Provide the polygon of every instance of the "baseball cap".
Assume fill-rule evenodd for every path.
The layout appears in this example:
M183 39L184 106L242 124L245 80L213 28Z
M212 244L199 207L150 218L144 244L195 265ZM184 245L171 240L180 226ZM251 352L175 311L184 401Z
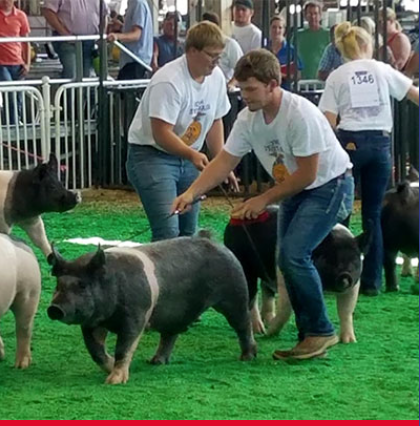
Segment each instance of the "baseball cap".
M254 5L252 0L236 0L233 2L233 6L240 6L254 10Z

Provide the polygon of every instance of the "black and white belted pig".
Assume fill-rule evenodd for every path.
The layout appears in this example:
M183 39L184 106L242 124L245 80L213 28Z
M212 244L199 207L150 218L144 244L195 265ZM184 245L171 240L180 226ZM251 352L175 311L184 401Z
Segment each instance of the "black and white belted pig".
M65 212L75 207L81 201L80 194L66 190L58 178L58 162L56 156L51 154L48 162L40 164L33 169L18 171L0 171L0 233L10 234L13 226L17 225L24 229L34 244L41 249L46 258L51 252L51 247L47 239L43 222L40 215L47 212Z
M410 258L419 256L419 190L418 186L413 186L407 181L388 191L385 195L381 215L381 222L384 246L384 266L387 291L398 291L399 287L396 272L396 258L399 251Z
M133 354L146 325L160 333L160 342L156 353L151 360L152 364L167 364L177 337L206 310L211 307L223 314L238 336L241 349L241 360L250 360L256 356L256 346L252 332L247 284L241 265L230 251L206 238L196 236L180 238L143 245L135 248L113 248L84 255L74 261L65 261L54 249L52 257L53 275L57 277L57 286L50 306L47 311L50 318L68 324L79 324L88 350L94 361L109 374L105 383L115 384L126 383L129 377L129 368ZM105 349L105 340L108 332L117 333L115 357L108 355Z
M288 320L291 314L291 307L287 291L280 271L276 271L276 251L277 219L278 207L272 206L256 220L241 222L233 218L225 229L224 238L225 245L235 254L242 265L247 279L251 303L253 303L252 318L254 332L265 333L264 323L268 325L267 334L277 334ZM353 314L358 297L359 281L362 266L361 255L367 249L369 242L368 234L355 238L347 227L336 225L331 232L317 248L313 253L314 263L320 275L324 291L336 293L337 307L340 323L340 338L343 343L356 342L353 323ZM261 319L256 300L258 278L262 281L263 298ZM274 299L275 291L278 291L277 313L275 312Z
M5 234L0 234L0 319L10 308L15 316L17 345L15 361L15 367L25 369L31 364L31 339L33 320L38 306L41 290L41 276L39 266L36 258L33 252L26 244L21 241L13 239ZM4 344L0 336L0 361L4 359L5 355Z

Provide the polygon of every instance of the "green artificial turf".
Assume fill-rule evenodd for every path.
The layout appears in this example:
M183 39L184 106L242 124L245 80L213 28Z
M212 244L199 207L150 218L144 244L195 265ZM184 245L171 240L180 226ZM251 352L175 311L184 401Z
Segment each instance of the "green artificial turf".
M46 262L36 250L42 268L43 284L42 298L35 321L33 341L33 363L27 371L13 369L15 344L14 319L10 311L1 320L1 332L6 348L6 358L0 365L0 419L419 419L419 353L419 314L418 296L412 294L413 278L400 279L402 291L398 294L385 294L375 298L360 296L355 315L355 326L358 343L333 347L327 358L304 361L272 361L271 354L275 349L289 348L295 344L296 330L291 321L280 336L275 338L257 337L259 351L257 360L249 363L238 362L239 350L236 338L223 317L212 311L205 313L201 321L178 339L170 365L157 367L149 365L146 361L154 354L159 336L154 332L147 332L142 339L132 361L130 380L126 385L111 386L103 384L106 376L91 360L84 346L79 327L50 321L45 313L56 284ZM95 248L62 243L65 238L101 236L106 239L125 239L148 226L144 214L136 203L125 204L123 200L107 201L86 202L73 211L63 214L49 214L44 216L49 237L66 257L73 258ZM217 239L221 239L227 219L228 208L217 207L211 209L204 207L201 217L201 226L212 229ZM334 297L327 296L328 310L335 324L337 320ZM355 216L353 231L360 230L360 219ZM146 242L151 234L145 233L137 240ZM111 337L110 346L116 341ZM15 233L26 238L20 231Z

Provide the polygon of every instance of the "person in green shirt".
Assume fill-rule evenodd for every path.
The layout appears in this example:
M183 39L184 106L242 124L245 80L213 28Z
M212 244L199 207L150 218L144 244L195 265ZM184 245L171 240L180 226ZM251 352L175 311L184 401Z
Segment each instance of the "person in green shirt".
M299 55L303 62L302 79L318 79L318 67L325 48L330 42L329 31L321 27L322 9L321 5L318 2L310 1L304 4L304 14L305 18L308 23L308 27L300 29L297 33L297 47Z

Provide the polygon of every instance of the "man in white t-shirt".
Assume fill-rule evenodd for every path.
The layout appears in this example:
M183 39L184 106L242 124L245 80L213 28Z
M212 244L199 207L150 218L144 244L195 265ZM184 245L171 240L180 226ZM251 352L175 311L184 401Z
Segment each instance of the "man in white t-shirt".
M229 110L229 104L224 76L217 64L224 47L224 39L220 30L214 23L202 22L192 27L188 32L185 45L186 54L157 71L146 90L130 127L128 136L129 146L127 165L127 175L141 199L151 226L153 241L195 234L199 210L199 203L185 216L170 215L170 207L176 196L186 190L208 163L207 156L200 152L205 140L211 156L216 156L223 146L224 140L222 118ZM232 173L229 177L231 185L238 187L235 178Z
M288 358L305 359L323 355L327 349L338 342L333 326L328 318L323 297L321 280L312 260L312 252L331 230L336 223L345 219L351 213L354 185L350 170L352 165L347 154L340 145L326 119L317 107L304 98L281 89L281 77L279 61L271 52L260 49L248 53L237 64L234 76L238 83L248 107L240 113L223 151L216 157L187 191L175 200L171 210L186 211L195 199L221 182L238 164L243 156L252 150L277 184L266 192L242 203L233 210L233 217L244 219L256 219L269 204L280 202L278 237L279 250L278 265L285 279L286 289L279 283L279 295L284 311L279 313L286 320L290 314L289 298L295 313L300 342L290 351L275 351L273 358L278 359Z
M251 20L254 13L254 5L252 0L235 0L233 3L233 13L234 21L232 37L238 42L243 52L246 53L251 50L261 48L262 38L262 32L257 26L251 23Z

